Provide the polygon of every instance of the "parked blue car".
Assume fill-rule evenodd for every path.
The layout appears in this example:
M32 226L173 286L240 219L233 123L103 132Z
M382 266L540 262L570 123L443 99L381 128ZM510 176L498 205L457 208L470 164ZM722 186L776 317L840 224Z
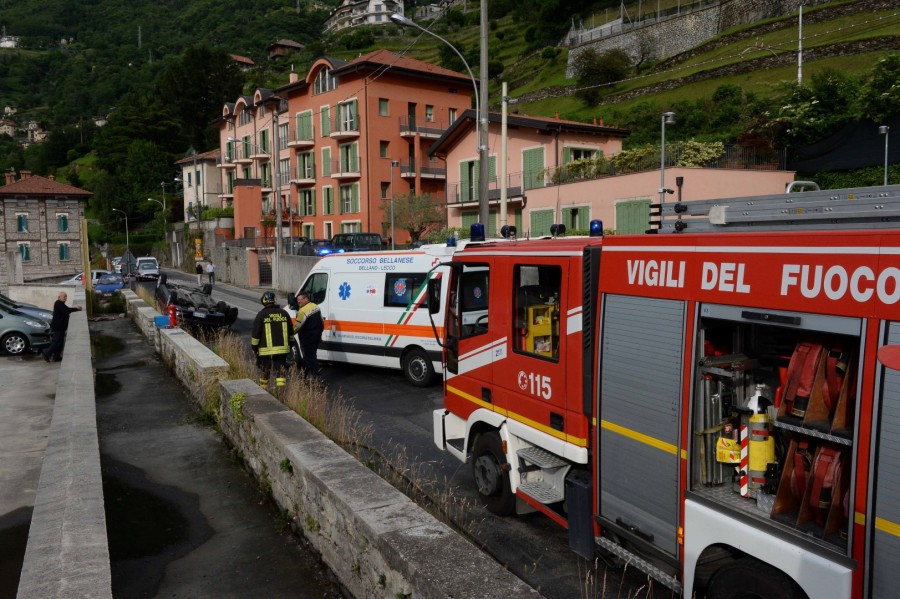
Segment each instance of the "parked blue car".
M95 283L94 288L95 292L102 298L108 298L120 292L126 285L124 277L120 274L108 274L103 276Z

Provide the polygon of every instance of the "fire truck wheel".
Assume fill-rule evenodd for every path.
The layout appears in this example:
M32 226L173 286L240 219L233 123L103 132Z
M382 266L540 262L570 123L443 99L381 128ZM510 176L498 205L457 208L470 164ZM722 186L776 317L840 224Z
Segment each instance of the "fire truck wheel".
M479 495L490 512L500 516L512 515L515 507L515 497L511 490L509 475L509 468L502 450L502 444L499 434L495 432L482 433L477 439L474 446L473 473Z
M780 570L753 558L744 558L721 568L715 573L710 581L707 593L708 599L805 599L807 596L789 576Z
M404 357L402 369L407 380L413 385L419 387L425 387L430 384L435 374L433 366L431 361L423 350L419 349L414 349Z

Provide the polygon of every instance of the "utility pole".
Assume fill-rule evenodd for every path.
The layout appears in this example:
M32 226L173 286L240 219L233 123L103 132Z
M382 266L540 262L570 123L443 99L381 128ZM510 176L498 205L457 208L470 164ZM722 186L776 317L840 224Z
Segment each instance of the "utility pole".
M479 221L485 225L485 233L490 236L489 215L490 217L488 192L489 186L488 114L488 79L489 75L488 66L488 11L487 0L480 0L480 70L479 74L480 92L480 105L479 109L481 122L480 127L479 154Z

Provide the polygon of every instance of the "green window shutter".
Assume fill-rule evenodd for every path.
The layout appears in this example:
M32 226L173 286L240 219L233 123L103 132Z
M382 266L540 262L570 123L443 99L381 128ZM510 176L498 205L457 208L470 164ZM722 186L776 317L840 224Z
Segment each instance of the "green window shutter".
M495 183L497 182L496 163L496 156L490 156L489 161L489 181Z
M344 202L345 192L346 186L341 186L339 189L339 194L337 200L338 214L344 214Z
M617 234L638 234L643 233L649 228L650 210L651 199L644 199L626 202L622 202L616 205L616 225L615 229Z
M550 235L550 227L553 223L553 210L536 210L531 212L530 217L530 235L534 237L548 235Z
M462 212L462 227L466 232L467 236L470 229L472 224L476 223L478 219L478 213L479 212L475 211Z
M517 230L517 237L522 234L523 230L522 225L523 220L521 211L515 213L515 219L514 223Z
M564 147L563 150L563 165L567 164L572 161L572 149L569 147Z
M313 139L312 124L312 112L305 112L297 116L297 136L298 140L309 141Z
M353 100L351 104L352 116L352 123L351 130L355 131L359 131L359 127L358 116L359 116L358 109L358 100Z
M23 215L17 215L17 232L25 232L27 229L27 216Z
M350 145L350 151L349 149L350 158L349 160L350 172L359 172L358 151L358 144L359 143L355 142Z
M60 215L58 218L58 232L68 232L68 217L65 215Z
M310 215L316 215L316 189L312 189L308 192L310 192L310 200L311 210L312 210Z
M323 154L323 158L322 171L323 176L331 176L331 148L326 148L322 150Z
M21 254L23 261L30 261L30 246L26 244L20 244L19 246Z
M469 169L469 162L460 162L460 192L459 196L461 202L466 202L470 200L470 192Z
M471 162L473 167L472 174L472 201L479 201L480 183L480 160L475 160Z
M587 222L588 208L586 207L580 207L576 208L563 208L563 224L570 230L574 229L583 230L588 228Z
M331 131L330 120L330 107L326 106L322 108L321 115L321 135L324 137L329 136Z
M523 151L523 165L524 185L525 189L531 189L543 186L543 148L535 148Z
M359 183L354 183L351 187L351 213L360 213L359 202Z
M327 215L333 214L333 189L330 187L324 187L323 190L323 213Z

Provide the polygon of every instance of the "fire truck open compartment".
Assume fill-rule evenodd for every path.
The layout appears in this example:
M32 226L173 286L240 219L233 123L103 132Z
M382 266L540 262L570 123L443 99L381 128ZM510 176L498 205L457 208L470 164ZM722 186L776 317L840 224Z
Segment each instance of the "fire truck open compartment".
M692 410L691 491L735 511L735 517L750 517L795 533L831 549L846 553L852 482L852 461L862 324L860 319L702 304L699 315Z

